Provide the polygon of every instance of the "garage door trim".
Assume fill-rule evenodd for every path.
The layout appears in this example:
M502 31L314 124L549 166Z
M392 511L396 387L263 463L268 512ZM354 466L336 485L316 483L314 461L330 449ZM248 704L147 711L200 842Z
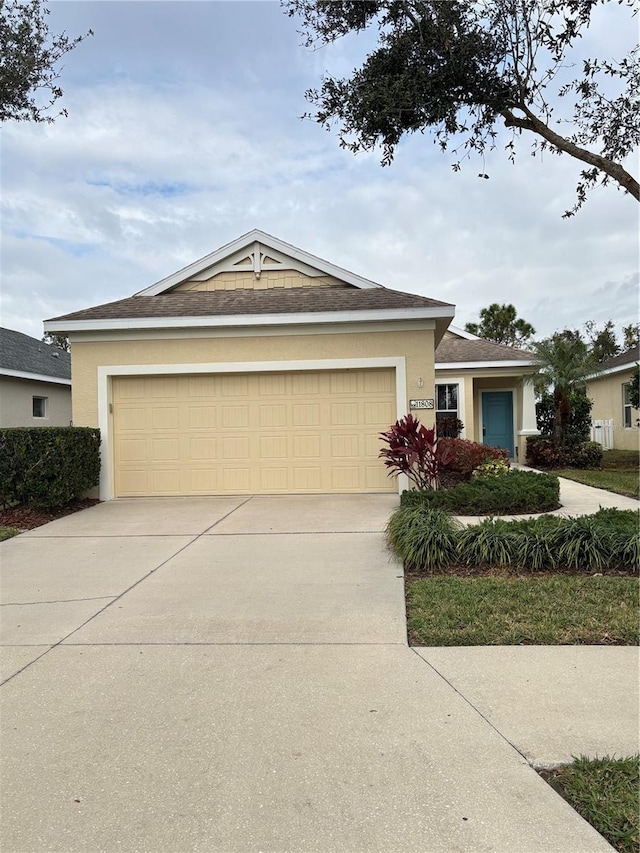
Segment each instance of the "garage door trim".
M152 376L190 374L211 374L287 372L379 368L395 368L397 418L402 418L406 412L407 389L406 384L406 357L373 357L371 358L252 362L176 364L111 365L98 367L97 374L99 426L102 438L101 455L100 500L111 500L115 495L114 474L114 457L111 406L111 378L115 376ZM398 484L399 491L406 487L405 478L400 476Z

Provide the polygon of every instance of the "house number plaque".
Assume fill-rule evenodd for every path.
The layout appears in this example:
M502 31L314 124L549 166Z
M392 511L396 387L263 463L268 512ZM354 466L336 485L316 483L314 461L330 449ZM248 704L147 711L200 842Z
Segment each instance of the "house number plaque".
M434 398L429 398L427 399L410 399L410 410L434 409Z

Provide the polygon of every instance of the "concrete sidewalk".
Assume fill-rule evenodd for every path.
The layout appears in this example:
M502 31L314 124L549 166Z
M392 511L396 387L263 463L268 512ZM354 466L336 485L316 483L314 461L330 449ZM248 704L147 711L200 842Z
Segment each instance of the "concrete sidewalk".
M636 649L409 649L406 644L402 571L385 549L381 531L398 498L378 496L126 500L103 504L2 543L2 726L2 826L0 844L3 853L114 851L152 853L281 851L454 853L460 851L591 853L612 849L536 775L532 765L565 761L567 750L599 754L637 750Z

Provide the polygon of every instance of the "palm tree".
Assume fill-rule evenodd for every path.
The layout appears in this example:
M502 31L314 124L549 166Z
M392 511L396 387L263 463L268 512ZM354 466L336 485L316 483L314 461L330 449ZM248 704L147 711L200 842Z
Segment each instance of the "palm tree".
M538 388L552 386L555 410L554 425L554 442L559 446L564 446L568 422L571 412L570 396L573 391L580 390L587 378L599 372L603 368L596 361L589 347L582 339L578 332L566 330L541 341L532 343L529 347L538 371L530 378Z

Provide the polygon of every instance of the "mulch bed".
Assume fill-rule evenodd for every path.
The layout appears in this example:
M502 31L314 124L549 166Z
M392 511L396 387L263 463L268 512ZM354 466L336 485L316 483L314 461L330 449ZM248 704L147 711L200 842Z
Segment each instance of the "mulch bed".
M83 498L72 502L65 506L57 508L39 508L23 506L18 506L0 510L0 527L8 527L23 531L33 529L57 519L90 507L100 503L99 499Z

